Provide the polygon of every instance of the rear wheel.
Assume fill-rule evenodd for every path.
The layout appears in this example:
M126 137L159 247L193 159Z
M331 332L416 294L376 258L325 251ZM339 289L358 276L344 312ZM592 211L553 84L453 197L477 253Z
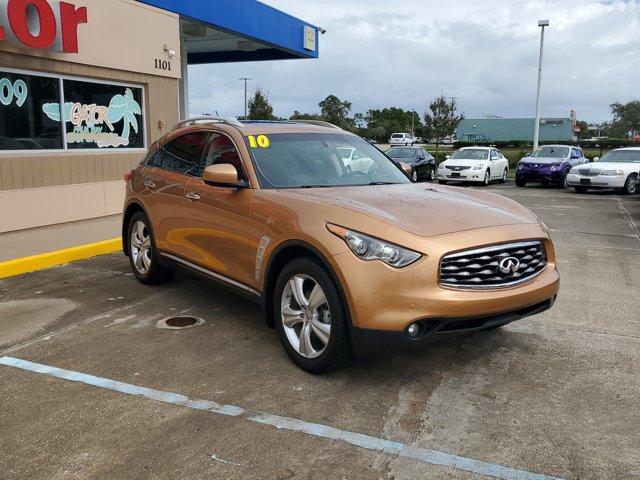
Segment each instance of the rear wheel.
M280 274L274 292L274 315L282 344L289 357L302 369L313 374L325 373L337 367L349 354L348 331L346 310L337 287L330 276L321 264L309 258L299 258L286 265Z
M413 170L412 175L413 180L416 182L418 182L418 178L419 179L417 170Z
M588 190L588 188L583 186L575 186L574 188L577 193L586 193Z
M624 186L621 192L627 195L632 195L638 192L637 175L635 174L631 174L627 179Z
M162 283L170 279L173 275L174 271L163 266L159 262L152 229L148 218L142 211L138 211L131 218L128 229L129 253L130 265L137 280L144 284L150 285Z

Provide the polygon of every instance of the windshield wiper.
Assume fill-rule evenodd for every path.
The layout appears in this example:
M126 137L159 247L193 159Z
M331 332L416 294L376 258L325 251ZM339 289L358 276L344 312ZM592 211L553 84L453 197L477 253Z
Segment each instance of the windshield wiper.
M384 185L394 185L398 183L393 182L389 182L379 181L377 182L371 182L368 184L369 186Z
M303 185L297 188L307 189L314 188L329 188L332 186L330 185L323 185L317 184L319 185Z

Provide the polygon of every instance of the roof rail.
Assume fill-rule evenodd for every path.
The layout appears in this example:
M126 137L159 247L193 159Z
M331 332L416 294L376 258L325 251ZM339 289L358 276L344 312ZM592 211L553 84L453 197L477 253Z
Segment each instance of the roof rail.
M201 116L197 117L194 117L180 121L174 126L173 131L183 127L197 124L198 123L207 123L205 122L214 123L222 123L230 125L237 127L241 127L244 125L237 120L237 119L229 117L205 116Z
M301 119L299 120L295 119L297 120L290 120L295 123L300 123L314 125L327 127L341 130L343 129L335 125L325 121L315 120L306 120Z

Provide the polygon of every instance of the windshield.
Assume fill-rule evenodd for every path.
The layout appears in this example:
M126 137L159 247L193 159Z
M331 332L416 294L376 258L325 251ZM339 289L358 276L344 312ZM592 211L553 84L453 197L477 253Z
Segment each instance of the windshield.
M411 182L401 170L381 152L359 137L347 134L307 133L261 135L262 141L258 143L245 139L247 147L251 153L260 184L262 188L300 188L369 185L376 184L402 184ZM354 157L358 156L358 162L347 163L342 155L342 149L354 149Z
M342 159L350 159L353 151L353 149L347 148L338 148L338 151Z
M539 158L563 158L568 156L570 150L569 147L544 146L537 149L532 155L532 157Z
M459 159L482 160L488 160L489 150L483 149L461 149L454 152L450 158L453 159Z
M414 158L416 149L412 148L391 148L386 152L389 157L398 159L405 158Z
M602 162L625 163L640 163L640 150L619 150L615 151L612 151L603 156L599 161Z

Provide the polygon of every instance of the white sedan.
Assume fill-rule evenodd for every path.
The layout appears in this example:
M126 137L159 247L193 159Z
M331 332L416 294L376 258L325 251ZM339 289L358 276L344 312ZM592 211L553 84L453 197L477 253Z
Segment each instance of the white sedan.
M358 171L367 173L374 163L372 159L364 155L358 150L352 147L340 147L338 150L345 166L348 172L353 172Z
M509 167L508 161L498 149L491 147L465 147L456 151L438 166L437 174L437 178L440 184L445 184L449 182L480 182L487 186L492 180L497 180L504 184L507 180Z
M582 165L572 168L567 177L567 184L580 193L584 193L589 189L617 189L626 194L634 194L640 190L638 183L640 176L640 147L615 149L602 157L602 159L594 158L594 163Z

